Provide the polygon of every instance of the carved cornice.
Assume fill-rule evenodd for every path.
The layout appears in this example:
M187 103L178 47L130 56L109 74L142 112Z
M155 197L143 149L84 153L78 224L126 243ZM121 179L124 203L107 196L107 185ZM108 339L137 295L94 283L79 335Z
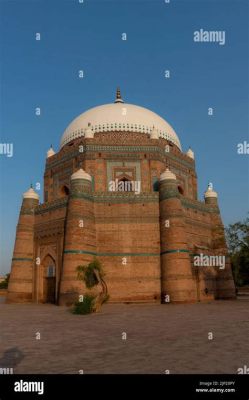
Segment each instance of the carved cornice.
M64 197L52 201L41 204L35 209L35 213L36 215L45 213L52 210L64 207L66 207L68 202L68 197Z
M92 202L94 199L93 200L93 195L90 193L80 191L82 190L75 191L75 190L70 194L70 198L73 199L85 199Z
M159 195L157 192L147 193L142 193L138 194L127 192L98 192L93 195L95 203L96 202L100 202L121 203L133 203L158 202L159 200Z
M175 149L165 153L165 146L168 142L165 139L157 141L157 145L151 145L151 139L144 137L137 138L133 141L124 141L124 134L115 138L114 131L110 140L110 144L107 144L106 137L104 142L99 137L95 143L91 143L87 140L75 141L71 147L65 152L63 148L56 156L54 160L49 160L46 164L46 169L50 169L67 162L78 156L88 159L93 159L97 157L94 153L98 153L100 152L105 153L105 156L123 158L121 157L126 157L130 158L134 157L138 159L144 155L138 153L147 153L149 159L155 159L163 162L167 158L180 163L190 170L195 170L195 164L193 160L188 160L188 157L184 153L176 151ZM80 144L84 149L83 153L78 151Z
M194 200L181 196L181 200L182 204L185 208L192 208L202 212L205 212L219 214L220 212L218 207L213 207L201 202L197 200Z
M124 203L130 203L159 202L159 193L157 192L143 193L137 194L129 192L104 192L86 193L79 191L80 192L75 192L70 196L73 198L80 198L95 202ZM210 213L219 214L220 212L218 207L213 207L199 201L186 198L177 193L173 190L168 190L160 193L160 201L171 198L180 198L181 201L184 208L191 208L202 212L206 212ZM63 198L57 199L50 202L38 205L35 209L35 215L43 214L56 209L66 207L68 203L68 196ZM33 211L26 209L25 213L29 214L33 214Z

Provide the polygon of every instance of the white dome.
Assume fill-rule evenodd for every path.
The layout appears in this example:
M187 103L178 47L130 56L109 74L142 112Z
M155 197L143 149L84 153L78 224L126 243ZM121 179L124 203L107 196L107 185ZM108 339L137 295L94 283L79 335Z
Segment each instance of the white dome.
M90 181L92 180L91 176L82 169L79 169L79 170L72 174L71 176L71 180L80 179L85 179Z
M33 188L31 187L27 192L23 193L23 197L24 199L28 198L35 199L39 200L39 195L35 192Z
M95 107L81 114L71 122L69 126L66 129L62 137L60 146L62 147L73 139L84 136L89 123L93 132L127 131L145 133L150 134L154 127L158 132L160 137L167 139L172 142L181 150L181 145L178 137L174 130L165 120L155 113L143 107L142 107L117 101L113 103Z
M168 169L170 168L166 168L166 169L160 176L160 181L167 180L176 180L176 175L172 172Z

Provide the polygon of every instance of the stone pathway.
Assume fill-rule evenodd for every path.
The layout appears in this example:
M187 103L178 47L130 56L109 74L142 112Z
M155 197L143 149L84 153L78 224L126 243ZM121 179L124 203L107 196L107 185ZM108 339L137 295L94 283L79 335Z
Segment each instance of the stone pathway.
M163 374L167 369L171 374L188 373L237 373L237 369L245 365L249 368L249 301L217 301L209 304L177 305L173 304L163 305L142 305L108 304L103 307L101 313L84 316L71 314L67 308L50 305L0 304L0 368L14 368L14 373L79 373L79 369L86 373L130 373L135 374L144 373ZM213 340L208 339L209 333L213 333Z

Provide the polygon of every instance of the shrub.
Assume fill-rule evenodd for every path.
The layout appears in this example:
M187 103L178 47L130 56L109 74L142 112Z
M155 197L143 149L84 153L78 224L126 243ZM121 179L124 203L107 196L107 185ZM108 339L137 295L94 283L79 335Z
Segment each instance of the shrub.
M93 308L94 304L95 296L86 294L85 296L84 294L83 300L82 302L78 301L74 303L72 311L73 314L89 314L93 312Z
M8 287L9 280L10 276L9 272L7 275L6 273L5 280L1 282L0 283L0 289L7 289Z
M89 294L84 296L83 302L78 302L74 304L73 313L78 314L86 314L94 312L99 312L102 304L108 301L109 297L107 290L107 286L103 278L104 274L101 262L95 257L88 265L80 265L76 268L77 274L77 279L83 281L85 284L86 288L91 289L98 285L101 287L101 291L98 295L94 296Z

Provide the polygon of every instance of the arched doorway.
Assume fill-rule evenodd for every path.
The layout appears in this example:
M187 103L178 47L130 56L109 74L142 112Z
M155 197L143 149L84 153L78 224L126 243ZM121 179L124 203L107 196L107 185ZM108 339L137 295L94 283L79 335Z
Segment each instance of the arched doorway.
M56 268L54 259L49 255L47 255L44 260L43 265L43 302L46 303L53 303L53 305L56 301Z

